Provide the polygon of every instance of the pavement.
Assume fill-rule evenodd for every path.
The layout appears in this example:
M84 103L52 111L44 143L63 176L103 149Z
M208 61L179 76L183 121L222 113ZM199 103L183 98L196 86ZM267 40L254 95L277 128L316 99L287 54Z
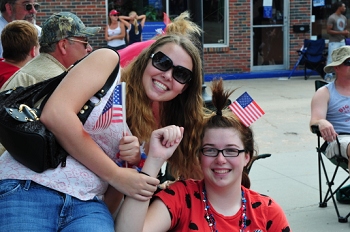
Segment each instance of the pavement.
M350 231L350 222L339 223L332 201L328 202L328 208L319 208L318 168L316 148L317 144L317 136L311 133L309 128L310 112L310 102L315 90L314 81L321 78L317 76L312 76L306 81L302 76L289 78L271 78L236 80L224 80L225 88L233 89L238 88L232 95L230 99L233 101L246 91L261 107L265 111L265 115L252 124L256 142L258 147L258 154L269 153L271 157L258 160L254 162L249 175L252 183L251 189L270 196L278 202L284 210L292 230L297 232L336 231ZM343 217L350 212L350 204L338 204L340 213ZM347 172L340 170L335 181L336 184L346 178ZM329 160L324 159L327 168L331 169L335 167ZM210 82L204 82L207 86L206 93L210 96ZM326 189L325 183L322 187L324 193Z

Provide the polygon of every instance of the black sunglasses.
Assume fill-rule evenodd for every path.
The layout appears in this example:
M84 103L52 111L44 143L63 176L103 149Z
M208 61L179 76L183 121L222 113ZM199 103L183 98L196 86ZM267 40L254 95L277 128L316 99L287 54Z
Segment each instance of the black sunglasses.
M40 7L40 5L36 3L32 4L30 3L28 3L24 5L26 10L27 11L31 11L34 6L34 8L37 12L38 11Z
M113 16L119 16L119 14L112 14L114 15L110 15Z
M343 65L348 66L350 66L350 59L346 60L343 62Z
M192 71L182 66L174 66L172 60L167 56L163 53L159 51L159 52L156 53L151 55L150 57L152 60L152 65L159 70L164 71L164 72L169 70L169 69L173 68L172 75L173 78L178 82L182 84L184 84L190 81L192 77Z

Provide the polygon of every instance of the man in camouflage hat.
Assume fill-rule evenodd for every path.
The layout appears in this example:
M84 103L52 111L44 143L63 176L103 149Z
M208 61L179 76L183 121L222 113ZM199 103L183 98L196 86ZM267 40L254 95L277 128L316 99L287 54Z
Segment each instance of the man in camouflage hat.
M343 46L332 51L332 62L327 65L324 69L325 73L335 73L335 80L322 87L317 90L312 99L311 106L311 116L310 125L318 125L321 135L324 140L328 142L325 155L330 159L336 155L341 155L348 160L348 167L350 171L350 163L349 159L350 153L350 135L340 134L342 133L350 133L350 52L350 46ZM336 138L338 138L339 144L339 148Z
M29 62L17 72L6 82L4 84L1 90L11 89L17 86L28 86L47 79L57 76L65 71L78 60L82 58L92 51L92 47L88 44L88 37L92 36L99 32L100 27L86 27L82 21L74 14L69 12L62 12L51 15L42 25L42 34L39 41L40 43L40 55Z

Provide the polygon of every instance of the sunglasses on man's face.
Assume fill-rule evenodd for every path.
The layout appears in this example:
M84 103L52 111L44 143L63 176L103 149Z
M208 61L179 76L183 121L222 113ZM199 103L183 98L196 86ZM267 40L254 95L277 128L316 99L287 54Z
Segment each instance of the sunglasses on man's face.
M348 66L350 66L350 59L346 60L343 62L343 65Z
M83 38L84 40L75 39L70 37L68 37L67 40L75 42L82 43L83 44L85 49L87 49L87 48L89 44L88 40L86 39L88 38Z
M31 11L33 8L33 6L35 10L38 11L40 7L41 6L37 3L31 4L32 3L27 3L25 4L24 5L24 6L26 10L27 11Z
M190 81L192 77L192 71L182 66L174 66L172 60L167 56L163 53L159 51L159 52L156 53L151 55L150 57L152 60L152 65L156 68L161 71L167 71L173 67L172 76L178 83L184 84Z

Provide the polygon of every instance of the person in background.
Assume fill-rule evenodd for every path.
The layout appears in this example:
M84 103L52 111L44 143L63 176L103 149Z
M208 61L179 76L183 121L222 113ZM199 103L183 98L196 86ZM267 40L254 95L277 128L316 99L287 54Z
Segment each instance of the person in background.
M274 231L291 231L286 217L281 207L271 198L249 189L249 186L242 185L244 179L250 179L243 169L249 164L255 153L253 131L247 127L228 109L224 109L228 99L232 92L224 92L223 87L223 81L212 82L213 103L217 110L205 117L201 138L201 146L198 150L204 180L179 180L167 188L155 194L150 205L148 201L141 201L128 197L124 201L118 213L115 225L115 232L144 231ZM170 133L173 137L163 136L161 131L157 131L151 136L150 147L148 157L141 172L155 178L164 161L168 160L181 138L181 127L176 132L175 127ZM183 134L187 133L186 127ZM243 183L250 183L248 180Z
M119 50L118 52L120 55L120 62L122 67L124 67L132 61L136 57L145 49L147 48L159 38L164 35L171 34L178 34L187 36L192 37L199 37L202 32L201 28L195 23L191 21L189 12L186 11L182 13L166 26L164 34L157 35L156 37L150 40L135 43L126 47L126 48Z
M327 65L331 63L332 61L332 52L336 49L340 47L345 45L345 40L349 35L349 31L346 29L347 25L347 18L343 15L346 11L346 7L344 3L340 1L338 1L334 3L332 7L333 7L334 13L330 15L328 19L327 20L327 33L329 34L328 53L327 61ZM324 76L326 81L331 81L333 77L333 73L328 73Z
M127 30L127 44L130 45L136 42L141 42L142 40L142 32L146 19L146 15L140 15L139 17L135 11L131 11L129 14L129 16L119 16L120 21L126 26ZM139 22L140 19L140 24Z
M32 59L39 54L39 44L38 40L37 29L30 23L26 21L22 20L16 20L7 24L1 34L1 39L3 43L4 52L3 53L4 59L0 58L0 89L6 81L17 71L24 65ZM0 156L5 150L1 143L0 145Z
M24 20L16 20L6 25L1 34L1 39L3 47L3 55L4 59L0 58L0 87L18 70L22 67L29 61L39 54L39 44L37 30L34 25Z
M342 156L348 160L348 167L350 171L350 138L349 134L350 128L350 113L349 109L350 97L350 46L342 46L342 47L335 49L332 54L332 62L323 69L327 73L335 73L335 77L334 81L318 89L315 93L311 102L311 113L310 126L314 125L318 125L322 137L327 143L325 154L329 159L339 154L339 149ZM340 144L338 148L337 138Z
M0 34L3 29L8 23L13 21L14 20L25 20L33 24L34 24L38 31L38 35L40 38L41 34L41 27L39 27L36 23L36 18L37 10L38 12L40 6L36 0L0 0L0 9L1 13L0 20ZM2 49L1 40L0 41L0 58L4 57L2 55L3 51Z
M119 17L120 13L119 12L115 10L111 10L109 13L108 24L105 28L105 39L107 42L107 47L117 51L126 47L125 39L126 32L124 24L119 21Z
M1 90L11 89L18 86L23 86L25 87L56 76L66 71L73 64L84 57L93 50L88 41L88 38L96 34L102 28L98 27L86 27L80 19L75 14L68 12L61 12L51 15L43 24L42 31L42 35L39 40L40 44L40 54L25 65L9 79L5 83L2 87Z

